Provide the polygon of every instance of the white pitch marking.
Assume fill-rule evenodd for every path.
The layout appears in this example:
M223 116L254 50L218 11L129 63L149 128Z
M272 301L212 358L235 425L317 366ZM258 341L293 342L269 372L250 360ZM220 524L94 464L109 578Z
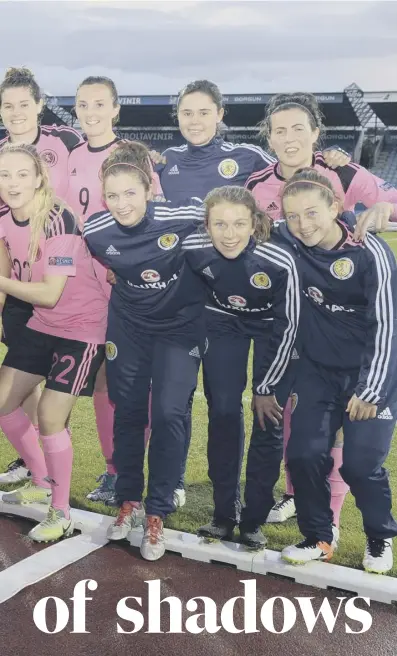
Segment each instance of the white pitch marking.
M237 569L263 575L270 573L289 577L299 583L324 589L334 587L363 596L368 597L372 600L388 604L397 603L397 579L390 576L379 576L355 569L328 563L313 562L303 566L290 565L281 560L280 553L267 549L255 553L245 550L242 545L228 542L208 544L195 535L165 528L166 549L180 554L185 558L208 563L215 561L235 565ZM69 539L32 556L0 573L0 603L4 600L3 583L13 577L6 578L7 572L19 566L24 582L13 592L9 582L8 599L27 586L51 575L48 571L40 576L36 573L37 581L31 580L35 577L29 567L40 560L36 557L42 555L43 559L48 560L47 554L53 550L56 567L52 573L61 569L107 544L106 531L109 525L114 521L114 517L72 508L71 512L77 528L83 531L83 535ZM20 506L3 503L0 499L0 513L12 514L40 521L46 516L46 510L38 506ZM133 529L128 537L131 545L139 547L143 533L142 529ZM70 554L71 543L76 545Z
M109 541L102 535L81 535L61 541L18 562L0 573L0 605L13 597L27 587L35 584L65 568L104 546Z

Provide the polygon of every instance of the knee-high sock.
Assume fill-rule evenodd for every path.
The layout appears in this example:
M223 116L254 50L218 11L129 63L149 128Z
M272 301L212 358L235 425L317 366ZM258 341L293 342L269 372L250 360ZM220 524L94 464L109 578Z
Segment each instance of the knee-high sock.
M44 480L47 476L47 471L44 453L39 444L37 431L21 407L11 413L0 417L0 427L9 441L23 459L27 467L32 472L32 481L37 485L48 488L51 486Z
M57 509L62 510L69 519L69 503L73 456L73 450L69 434L66 428L61 431L49 436L41 436L45 457L49 479L51 480L52 496L52 506Z
M106 462L106 469L109 474L115 474L116 472L112 459L113 455L114 418L114 406L108 396L107 392L99 392L95 391L93 397L96 419L97 430L102 452Z
M334 447L331 451L331 455L334 460L334 467L328 476L331 490L331 507L334 517L334 524L339 528L340 515L346 494L349 490L349 486L345 482L339 473L339 469L342 465L343 447Z
M286 452L287 445L290 437L291 431L291 425L292 403L291 398L289 398L284 411L283 423L284 431L283 441L284 457L285 472L286 482L286 494L293 496L294 492L289 472L287 465Z

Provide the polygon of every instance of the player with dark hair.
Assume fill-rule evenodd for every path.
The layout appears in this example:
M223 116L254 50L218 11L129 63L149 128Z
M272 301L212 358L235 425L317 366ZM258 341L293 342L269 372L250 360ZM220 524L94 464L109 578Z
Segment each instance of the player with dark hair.
M117 90L113 81L109 78L101 76L92 76L85 79L77 89L75 110L82 129L86 136L86 141L75 148L70 155L68 168L69 182L67 201L78 217L82 226L87 218L95 213L107 209L103 199L101 181L99 175L103 163L120 141L114 131L120 109ZM101 448L106 464L106 471L98 479L99 486L87 495L88 499L95 502L101 501L110 505L114 505L116 471L112 461L114 408L108 397L105 374L105 367L102 367L98 376L93 397L97 428ZM110 297L110 287L106 280L107 269L100 262L94 260L95 269L106 293ZM153 194L159 194L157 174L154 174L153 187ZM133 147L143 150L147 154L145 147L136 142ZM150 431L149 426L145 437L148 439Z
M159 172L161 186L166 199L175 202L182 202L186 199L197 197L203 200L212 189L227 185L234 185L244 186L251 174L261 170L269 164L274 163L274 159L258 146L251 144L227 142L221 135L222 122L224 117L224 104L221 92L216 84L207 80L197 80L188 84L179 92L174 112L181 132L187 143L181 146L169 148L163 152L167 164L160 164L155 168ZM335 149L324 152L324 156L330 165L338 165L350 160L344 153ZM175 507L182 506L185 502L184 480L185 460L180 481L175 492ZM187 419L186 458L189 447L191 430L191 415Z
M394 255L388 245L379 238L367 234L363 242L354 241L349 214L340 216L340 200L329 179L313 169L305 169L292 176L285 185L281 194L282 211L287 222L278 228L280 234L296 251L301 286L303 293L300 324L300 357L294 388L296 402L292 418L292 430L287 449L287 462L295 492L295 500L299 527L305 539L298 544L284 549L282 555L285 560L295 563L330 559L337 544L337 537L332 527L333 515L330 505L330 490L327 478L333 466L332 449L337 431L343 428L344 436L342 465L339 472L350 489L362 514L366 543L363 566L367 571L382 574L393 567L392 538L397 535L397 525L391 514L391 494L387 473L383 466L389 452L397 414L397 387L395 374L397 363L397 267Z
M324 128L318 102L314 95L306 93L276 94L269 102L261 129L263 135L276 155L278 162L252 175L247 182L246 187L251 190L259 205L274 221L282 217L281 198L282 190L286 180L291 178L302 167L312 166L331 181L336 192L342 208L346 210L353 210L359 201L371 209L370 213L379 219L397 220L397 190L362 167L352 163L333 169L329 167L322 154L315 151L316 145L321 138ZM341 465L343 436L340 432L332 454L335 461L335 467L330 476L332 500L335 522L338 526L341 510L348 488L338 472ZM283 522L295 515L295 508L292 485L286 468L287 487L286 492L273 508L268 518L268 522ZM288 442L290 406L286 409L285 432L285 448Z

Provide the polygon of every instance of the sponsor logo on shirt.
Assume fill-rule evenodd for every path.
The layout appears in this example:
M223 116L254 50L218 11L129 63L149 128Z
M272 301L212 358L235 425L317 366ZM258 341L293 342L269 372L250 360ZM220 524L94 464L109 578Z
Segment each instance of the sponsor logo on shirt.
M269 277L266 273L262 272L258 272L258 273L253 274L250 279L250 282L253 287L260 289L269 289L271 286L271 281Z
M41 157L44 162L48 167L52 167L56 165L58 161L58 156L56 152L52 150L48 149L41 152Z
M298 352L296 348L294 348L292 352L291 359L292 360L296 360L300 359Z
M165 289L171 284L178 279L178 275L179 274L175 273L170 280L166 281L156 282L158 281L151 281L141 285L137 285L129 281L126 283L131 287L139 289ZM150 273L154 273L161 277L156 272L150 271ZM147 273L146 271L142 273ZM143 274L140 275L143 276Z
M159 282L161 277L159 273L155 270L146 270L141 273L141 277L144 281L148 283L153 282Z
M177 165L175 165L168 171L168 175L175 175L179 174L179 170Z
M76 168L74 168L71 172L71 176L76 176L77 174Z
M309 296L312 300L320 305L324 303L324 298L323 294L318 288L314 287L309 287L308 290L308 294Z
M198 346L195 346L189 353L189 355L194 356L192 357L200 358L200 351Z
M291 396L291 414L293 413L297 406L298 402L298 394L296 393L292 393Z
M105 351L107 360L111 361L115 359L117 357L118 351L117 347L113 342L109 341L107 341L105 347Z
M230 179L236 176L239 170L239 166L235 160L229 158L221 161L218 167L218 171L221 176L226 179Z
M353 275L354 271L354 265L353 261L349 258L340 258L332 263L330 267L331 274L336 278L342 280L347 280Z
M234 295L228 297L228 302L233 306L238 308L242 308L246 306L247 304L247 300L240 296Z
M179 237L177 234L173 233L168 233L159 237L158 242L157 242L159 247L163 250L170 250L176 246L179 241Z
M112 245L111 245L107 248L106 253L108 255L120 255L120 252Z
M50 266L73 266L74 262L72 257L63 257L58 256L54 257L49 257L48 264Z
M333 303L332 304L326 303L322 292L317 288L313 287L309 287L307 291L303 290L306 297L310 298L318 305L334 313L339 312L344 312L353 313L355 312L354 308L344 307L346 306L340 306Z

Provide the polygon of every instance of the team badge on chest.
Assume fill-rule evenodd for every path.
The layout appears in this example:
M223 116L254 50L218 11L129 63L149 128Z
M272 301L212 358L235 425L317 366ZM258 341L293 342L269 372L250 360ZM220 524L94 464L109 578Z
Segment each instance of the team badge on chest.
M246 306L247 302L243 297L235 295L228 297L228 302L233 306L237 308L242 308Z
M167 233L158 238L158 242L157 242L159 247L163 250L170 250L176 246L179 241L179 237L177 234L173 233Z
M225 159L220 162L218 167L218 171L221 176L226 179L230 179L236 176L239 170L239 167L236 161L232 159Z
M52 150L48 149L43 151L40 154L41 158L48 167L52 167L56 165L58 160L58 157L56 152Z
M160 274L155 270L146 270L142 272L141 277L145 282L150 283L156 282L160 281Z
M344 280L349 279L353 275L354 271L354 265L353 261L349 258L340 258L332 263L330 267L331 274L337 279Z
M258 273L253 274L250 279L250 281L251 285L258 289L269 289L271 286L271 281L269 277L266 273L262 272L258 272Z

